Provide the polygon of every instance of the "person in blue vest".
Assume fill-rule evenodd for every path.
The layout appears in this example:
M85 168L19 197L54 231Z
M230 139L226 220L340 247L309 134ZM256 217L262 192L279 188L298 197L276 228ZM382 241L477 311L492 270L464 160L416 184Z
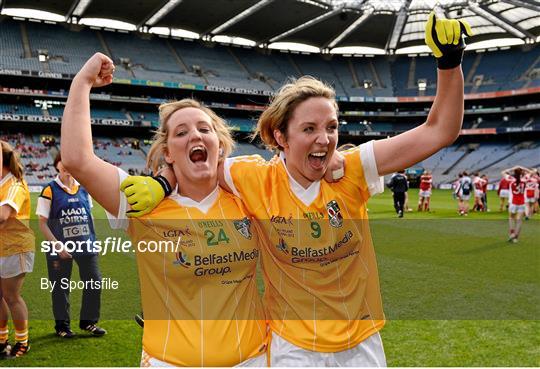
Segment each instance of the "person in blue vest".
M91 213L92 201L86 190L79 185L62 164L59 152L54 161L54 166L58 172L57 177L43 189L38 199L36 213L39 217L39 224L46 240L53 242L58 241L65 243L69 241L95 241L94 225ZM55 251L61 247L54 247L50 252L46 254L49 280L52 284L52 305L55 322L55 329L58 336L64 338L72 338L74 334L70 325L70 311L69 288L62 288L69 285L64 282L71 279L73 260L78 264L80 281L101 281L101 275L98 263L98 254L85 247L71 252L64 248L60 251ZM101 288L85 288L83 292L80 315L80 329L90 333L94 336L102 336L106 334L106 330L96 325L100 316Z

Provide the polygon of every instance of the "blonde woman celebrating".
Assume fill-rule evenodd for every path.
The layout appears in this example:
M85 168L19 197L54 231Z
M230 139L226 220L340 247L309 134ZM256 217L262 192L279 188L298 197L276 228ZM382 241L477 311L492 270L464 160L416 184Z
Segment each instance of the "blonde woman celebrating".
M238 199L218 187L217 165L232 151L233 142L226 124L214 112L195 101L187 99L162 105L160 109L160 126L149 154L149 164L155 171L161 161L166 162L182 184L181 188L144 218L127 221L126 214L130 210L125 195L119 191L119 184L128 174L95 156L93 150L90 120L89 94L92 87L99 87L111 83L114 65L106 55L96 53L82 68L73 80L63 117L61 150L64 166L111 215L114 227L126 229L134 244L144 247L136 249L144 316L142 366L267 366L265 352L267 340L266 324L255 280L255 270L259 255L258 238L255 226ZM153 241L171 241L177 248L152 251L144 246ZM134 187L125 190L128 197ZM144 203L132 206L135 210Z

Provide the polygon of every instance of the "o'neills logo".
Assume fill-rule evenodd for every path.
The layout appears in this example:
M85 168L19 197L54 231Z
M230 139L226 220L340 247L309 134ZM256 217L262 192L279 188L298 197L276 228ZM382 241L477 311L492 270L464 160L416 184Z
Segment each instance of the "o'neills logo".
M350 241L353 236L353 232L349 231L344 235L343 239L339 241L332 246L328 246L320 249L315 249L310 247L300 248L295 247L291 247L291 259L292 263L296 263L303 262L309 263L316 262L314 263L322 262L328 259L327 256L335 252Z
M244 262L257 259L259 255L259 249L254 249L248 252L246 251L230 252L224 255L210 254L206 256L196 255L194 258L194 266L198 267L194 271L194 275L199 276L204 276L219 275L223 276L231 272L231 267L227 265L228 263Z

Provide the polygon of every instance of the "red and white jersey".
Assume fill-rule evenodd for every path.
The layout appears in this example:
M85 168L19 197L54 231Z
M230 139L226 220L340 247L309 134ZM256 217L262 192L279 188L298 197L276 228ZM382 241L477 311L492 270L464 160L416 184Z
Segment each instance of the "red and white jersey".
M483 180L482 191L485 193L487 193L487 190L489 181L487 177L482 179Z
M516 205L524 205L525 203L525 193L526 183L522 181L518 183L516 182L512 182L510 186L511 195L510 202L511 204Z
M538 177L534 176L530 176L525 183L526 183L526 190L525 194L527 198L535 198L538 191L539 186Z
M500 190L508 190L512 181L513 178L506 176L502 176L504 177L500 180L498 188L500 192Z
M488 182L482 179L483 178L476 176L478 177L474 177L473 182L475 189L475 190L482 191L483 191L484 182Z
M432 176L430 175L425 174L420 177L420 189L423 191L430 191L432 188Z

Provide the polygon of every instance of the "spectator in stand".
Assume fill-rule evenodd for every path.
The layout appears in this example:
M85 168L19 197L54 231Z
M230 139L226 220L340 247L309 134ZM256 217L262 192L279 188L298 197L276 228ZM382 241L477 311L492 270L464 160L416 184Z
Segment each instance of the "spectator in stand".
M432 176L430 171L426 170L420 177L420 187L419 196L418 211L430 211L430 199L432 192Z
M467 216L469 211L469 203L471 191L473 190L473 184L471 179L466 171L463 171L462 177L459 181L458 192L459 214L462 216Z
M408 182L404 170L400 170L392 176L388 186L392 191L393 193L394 207L399 218L403 217L405 202L405 195L408 189Z
M510 185L512 181L513 177L512 177L508 175L503 175L498 185L498 188L497 193L500 199L500 207L499 211L503 211L503 209L508 209L508 206L509 204L505 202L509 199L510 193Z

